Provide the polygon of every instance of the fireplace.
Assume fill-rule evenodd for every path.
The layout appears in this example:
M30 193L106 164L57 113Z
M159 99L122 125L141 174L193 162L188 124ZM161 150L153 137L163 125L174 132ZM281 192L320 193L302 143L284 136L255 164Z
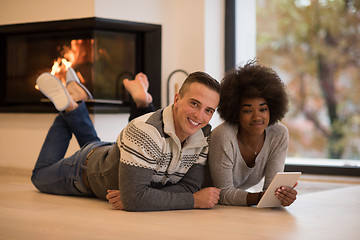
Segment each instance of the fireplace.
M125 77L132 79L139 72L144 72L148 76L150 84L149 92L152 94L155 107L159 108L161 104L161 25L138 23L98 18L85 18L59 21L43 22L0 26L0 92L0 112L56 112L55 108L35 86L36 78L43 72L51 72L64 82L67 66L72 66L85 86L92 92L94 99L89 101L87 105L92 112L127 112L130 105L130 98L123 86L122 81Z

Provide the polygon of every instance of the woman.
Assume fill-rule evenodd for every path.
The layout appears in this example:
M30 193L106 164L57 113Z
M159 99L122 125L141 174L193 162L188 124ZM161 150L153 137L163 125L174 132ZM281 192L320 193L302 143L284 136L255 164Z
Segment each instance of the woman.
M263 194L276 174L284 170L284 165L288 147L289 139L287 128L279 122L285 115L288 109L288 97L285 86L277 74L270 68L259 65L252 61L244 66L227 73L221 83L221 95L218 110L220 116L225 122L213 130L211 137L209 153L209 166L211 176L214 186L221 189L220 204L229 205L256 205L260 200ZM274 193L284 206L289 206L295 201L297 193L292 187L281 187ZM263 191L254 193L245 191L258 183L265 177Z

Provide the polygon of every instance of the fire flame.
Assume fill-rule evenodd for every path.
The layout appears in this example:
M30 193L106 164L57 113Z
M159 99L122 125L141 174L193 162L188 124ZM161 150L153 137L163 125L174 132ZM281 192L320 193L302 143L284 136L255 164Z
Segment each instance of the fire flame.
M56 59L53 64L51 68L51 74L59 78L65 86L66 78L65 80L67 70L71 67L76 63L81 62L87 57L86 45L90 42L87 42L81 39L73 39L75 40L71 40L70 48L67 46L63 46L62 54L63 56ZM82 83L86 82L80 72L77 72L77 75ZM39 90L39 86L35 85L35 89ZM89 44L93 44L93 40L92 39Z
M54 61L54 63L52 67L51 74L54 75L58 74L62 71L67 71L70 66L71 68L72 63L66 59L64 58L58 58L58 59Z

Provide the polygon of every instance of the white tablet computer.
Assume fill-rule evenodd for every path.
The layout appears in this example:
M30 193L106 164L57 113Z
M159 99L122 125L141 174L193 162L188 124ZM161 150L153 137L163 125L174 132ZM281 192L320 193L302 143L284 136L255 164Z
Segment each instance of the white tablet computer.
M280 207L281 205L281 201L275 196L275 192L279 187L284 186L293 187L299 178L301 174L301 172L278 172L273 179L271 183L265 192L258 204L257 203L257 208L274 207Z

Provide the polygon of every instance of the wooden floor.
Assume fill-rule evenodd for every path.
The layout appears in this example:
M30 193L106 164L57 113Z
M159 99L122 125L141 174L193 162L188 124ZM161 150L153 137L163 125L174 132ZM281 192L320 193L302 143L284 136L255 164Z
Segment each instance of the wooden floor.
M360 233L360 178L339 178L304 175L299 182L299 193L297 201L289 208L259 209L252 207L240 207L218 206L210 210L193 210L135 213L115 210L106 202L101 200L77 197L57 196L39 193L31 184L28 177L14 176L6 174L0 174L0 239L117 239L250 239L348 239L359 239Z

